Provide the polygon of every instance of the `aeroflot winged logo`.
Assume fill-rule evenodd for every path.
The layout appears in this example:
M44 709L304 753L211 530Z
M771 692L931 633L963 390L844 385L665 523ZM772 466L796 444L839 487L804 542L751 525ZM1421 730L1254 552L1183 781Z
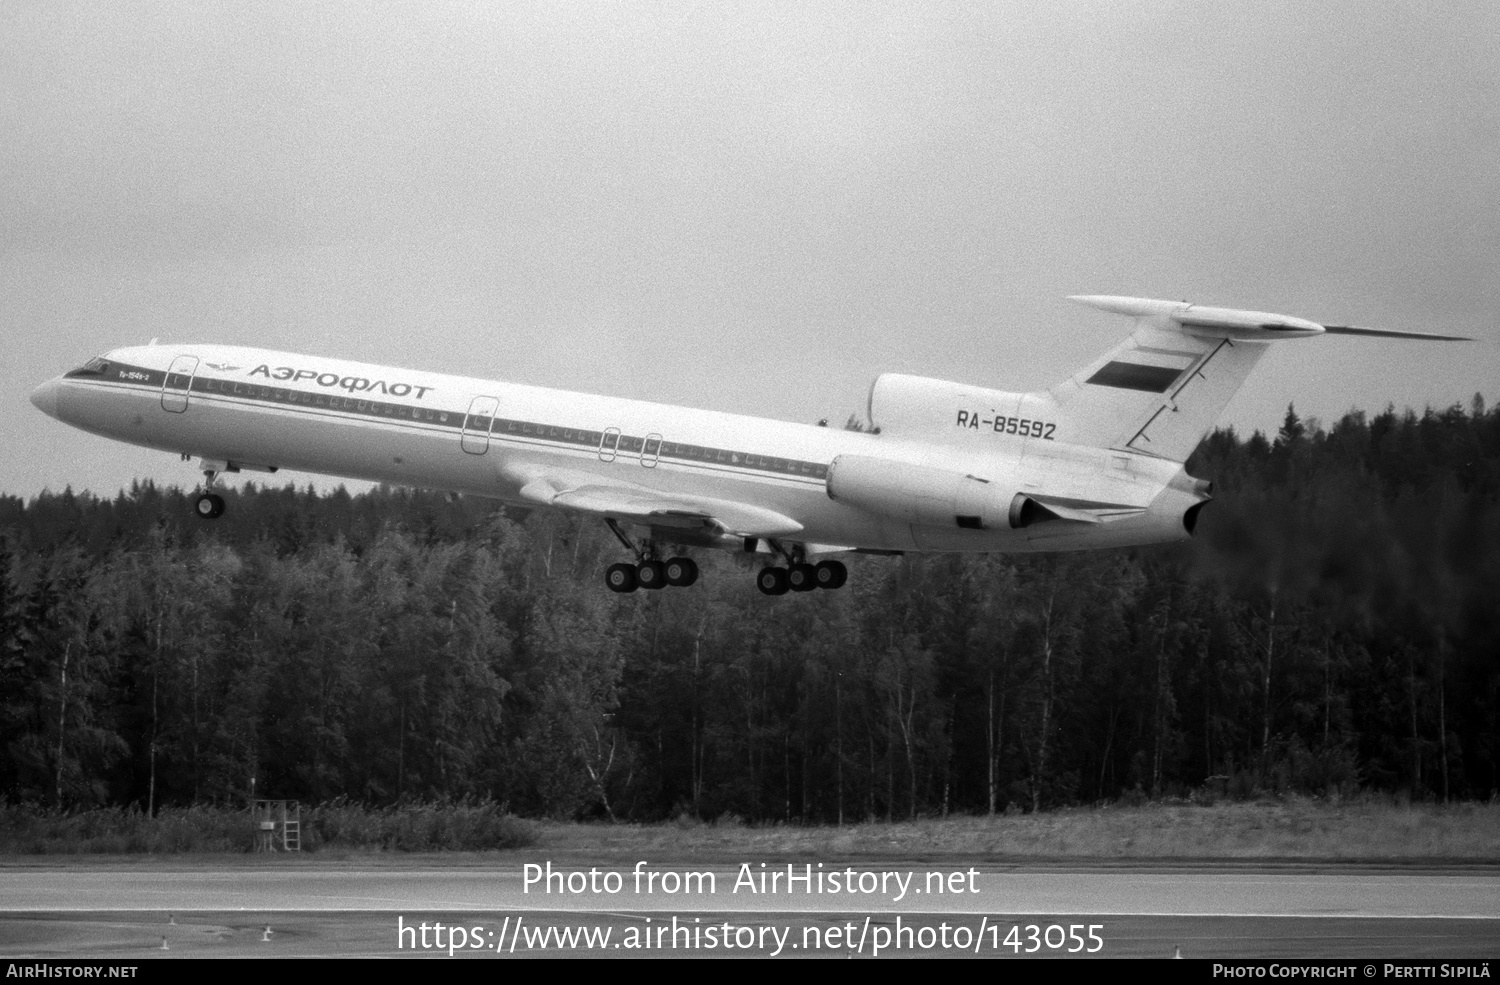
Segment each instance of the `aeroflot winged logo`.
M314 370L284 366L272 368L263 363L247 373L253 377L258 375L281 381L299 382L307 379L323 387L339 387L352 392L378 392L398 397L408 396L414 393L417 399L422 399L434 387L414 385L402 382L390 383L385 380L373 380L363 377L343 376L335 372L318 373Z

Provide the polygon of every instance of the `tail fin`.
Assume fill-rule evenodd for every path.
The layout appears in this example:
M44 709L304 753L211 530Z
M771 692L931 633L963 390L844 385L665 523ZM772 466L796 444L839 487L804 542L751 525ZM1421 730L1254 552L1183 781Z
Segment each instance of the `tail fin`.
M1131 336L1077 374L1047 391L1016 393L898 374L881 374L870 390L869 416L876 430L940 441L966 441L984 428L1020 437L1024 448L1045 449L1050 440L1098 448L1125 450L1179 463L1186 461L1265 352L1269 343L1325 333L1439 341L1475 341L1464 337L1324 325L1303 319L1270 313L1199 306L1187 303L1114 296L1077 296L1070 299L1137 320Z
M1135 331L1118 346L1047 394L1059 418L1058 437L1080 444L1129 450L1178 462L1186 461L1253 369L1271 341L1322 334L1322 326L1306 320L1260 312L1198 307L1187 303L1106 296L1074 296L1072 300L1137 319Z

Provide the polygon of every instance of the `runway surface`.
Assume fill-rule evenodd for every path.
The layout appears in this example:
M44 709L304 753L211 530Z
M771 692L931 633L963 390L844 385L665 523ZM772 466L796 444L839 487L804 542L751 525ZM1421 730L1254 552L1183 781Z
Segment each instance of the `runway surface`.
M498 856L494 864L426 866L408 859L397 865L282 858L230 862L0 863L0 956L36 958L210 956L386 956L693 955L916 955L1171 957L1480 958L1500 955L1500 870L1490 867L1444 870L1283 867L1225 871L1206 866L1029 870L915 861L868 865L751 862L741 866L671 863L527 868Z

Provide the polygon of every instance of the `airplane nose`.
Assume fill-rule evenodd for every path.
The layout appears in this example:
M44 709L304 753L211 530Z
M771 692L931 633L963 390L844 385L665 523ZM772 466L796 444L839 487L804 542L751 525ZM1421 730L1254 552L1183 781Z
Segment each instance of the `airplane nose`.
M33 391L30 398L33 405L50 417L57 417L58 393L61 385L58 379L54 378L42 384Z

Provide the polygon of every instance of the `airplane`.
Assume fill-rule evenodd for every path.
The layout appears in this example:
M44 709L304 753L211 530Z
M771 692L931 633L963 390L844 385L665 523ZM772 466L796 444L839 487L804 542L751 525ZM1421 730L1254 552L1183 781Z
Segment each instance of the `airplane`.
M225 473L287 469L492 497L515 504L573 511L601 518L634 560L609 566L603 580L616 593L692 585L699 567L685 555L663 557L662 544L770 555L755 582L764 595L840 588L849 574L835 553L1040 552L1147 545L1190 537L1212 484L1186 474L1184 463L1271 344L1329 334L1472 342L1463 337L1328 325L1285 315L1130 297L1091 295L1069 299L1135 320L1132 335L1071 377L1046 390L1018 393L901 374L881 374L869 390L867 431L810 425L245 347L187 344L136 346L111 351L37 387L30 400L45 414L90 433L199 460L204 482L194 502L197 515L211 521L225 511L215 483Z

